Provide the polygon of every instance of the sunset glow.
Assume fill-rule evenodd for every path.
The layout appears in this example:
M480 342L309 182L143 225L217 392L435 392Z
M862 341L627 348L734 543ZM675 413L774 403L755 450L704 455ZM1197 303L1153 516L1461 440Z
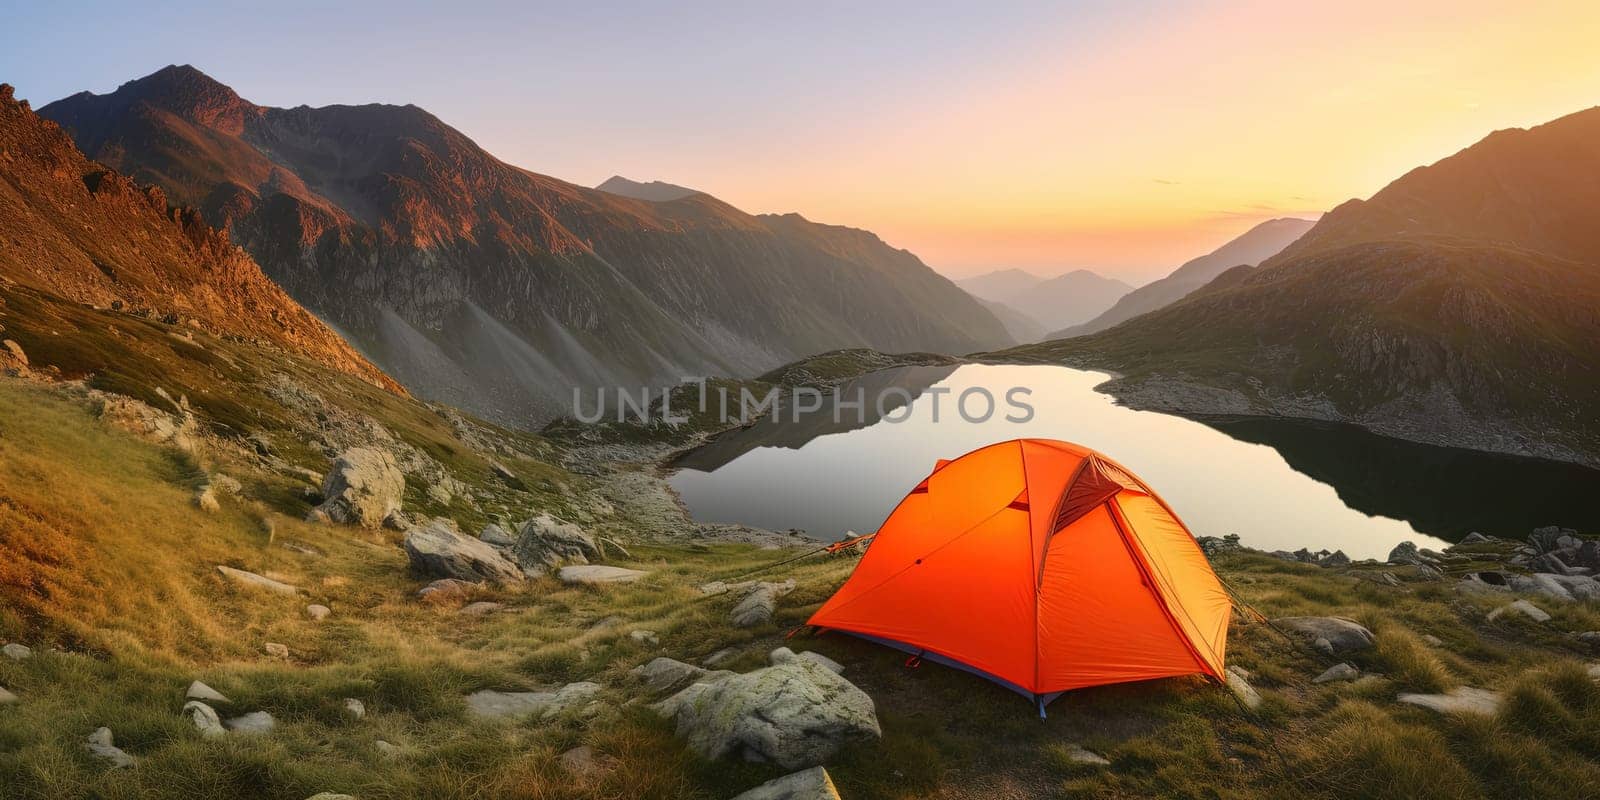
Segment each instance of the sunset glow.
M1536 124L1600 103L1600 3L1430 3L1206 3L1090 4L933 12L918 4L859 9L840 3L794 13L732 5L639 11L659 18L613 30L602 15L571 9L499 8L508 24L486 28L446 11L317 10L318 26L295 32L296 49L244 48L207 30L290 25L208 7L151 12L88 33L43 17L74 12L30 9L32 36L0 56L0 75L38 105L85 87L101 92L171 61L194 63L257 102L278 105L383 102L424 106L509 163L590 186L614 173L699 187L751 212L797 211L814 220L868 228L951 276L1019 266L1047 274L1083 266L1138 282L1155 277L1269 216L1314 216L1349 198L1368 196L1397 175L1467 146L1494 129Z

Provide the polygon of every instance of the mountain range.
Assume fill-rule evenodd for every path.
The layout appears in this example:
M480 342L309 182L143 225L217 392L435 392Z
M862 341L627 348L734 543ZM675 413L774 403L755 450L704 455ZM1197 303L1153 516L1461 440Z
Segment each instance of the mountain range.
M1104 311L1134 288L1121 280L1105 277L1088 270L1074 270L1054 277L1044 278L1020 269L1003 269L958 281L958 285L974 296L990 303L999 304L1022 315L1047 331L1055 330L1087 320Z
M683 199L701 193L697 190L661 181L637 182L618 175L610 178L595 187L597 190L630 198L655 202L667 202Z
M1391 436L1600 465L1600 231L1600 108L1591 108L1533 128L1499 131L1435 164L1410 171L1365 201L1350 200L1327 214L1299 239L1258 267L1236 266L1178 302L1094 334L1012 349L1003 358L1062 362L1118 370L1107 388L1132 405L1192 413L1265 414L1350 421Z
M1108 309L1086 322L1053 332L1047 338L1054 339L1087 334L1108 328L1139 315L1164 307L1179 300L1208 283L1229 268L1241 265L1255 266L1277 254L1312 228L1314 221L1292 218L1279 218L1262 222L1208 254L1190 260L1165 277L1135 289L1122 296Z
M663 385L697 374L749 375L812 353L853 345L896 351L968 352L1013 341L993 314L910 253L887 245L870 232L810 222L797 214L751 216L702 192L661 200L640 200L627 194L663 195L669 185L610 181L607 191L582 187L502 163L459 132L416 106L376 105L278 108L256 105L192 67L174 65L103 95L80 93L42 107L38 113L61 124L88 156L136 179L162 187L172 202L195 206L206 221L228 232L288 293L338 330L384 370L424 398L450 403L499 421L533 426L572 408L573 387Z

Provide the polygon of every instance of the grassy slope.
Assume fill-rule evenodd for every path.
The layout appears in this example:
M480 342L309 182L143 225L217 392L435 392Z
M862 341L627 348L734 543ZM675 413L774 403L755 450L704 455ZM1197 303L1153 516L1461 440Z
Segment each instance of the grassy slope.
M105 427L82 404L51 390L5 378L0 385L0 591L6 599L0 638L32 642L40 655L27 662L0 661L0 682L23 699L0 714L0 784L15 797L302 797L332 789L369 797L725 797L776 774L770 767L703 762L684 751L663 723L627 701L638 694L625 671L657 654L695 660L726 645L749 645L734 668L750 668L843 579L849 560L813 561L786 572L801 583L769 628L737 632L724 622L731 598L701 599L694 586L780 557L747 547L655 543L635 547L631 563L656 571L644 584L608 591L561 587L548 580L478 595L507 603L510 610L477 621L411 598L416 586L397 547L350 531L281 520L275 540L308 543L326 555L304 555L267 543L248 501L227 500L220 514L204 515L189 504L195 467L184 458ZM836 657L877 703L886 738L846 753L830 766L847 798L992 796L1004 792L1069 796L1388 797L1572 796L1600 779L1600 692L1576 664L1577 648L1558 632L1600 629L1600 613L1588 606L1560 607L1551 626L1482 620L1492 601L1456 597L1438 583L1388 589L1311 567L1240 553L1221 557L1219 571L1268 614L1344 614L1370 624L1382 644L1356 662L1383 677L1312 688L1307 680L1323 667L1256 625L1235 624L1229 662L1251 669L1266 698L1264 730L1242 719L1226 695L1196 680L1173 680L1073 692L1041 724L1021 699L972 676L930 665L908 673L898 654L841 636L789 641ZM477 688L530 688L581 679L599 680L619 710L594 722L487 724L468 718L460 696ZM233 697L235 711L266 709L281 721L270 736L203 740L178 713L184 686L198 677ZM1512 703L1494 720L1448 719L1392 703L1397 690L1440 690L1459 684L1512 690ZM280 576L308 589L298 600L239 592L216 577L216 562ZM114 727L120 744L143 759L135 770L104 772L81 751L81 738L99 724ZM554 756L581 742L619 759L618 771L589 783L564 776ZM1064 758L1066 742L1082 743L1111 757L1109 770L1078 768ZM367 703L367 720L350 721L339 708L352 695ZM329 621L312 623L301 609L314 600L335 609ZM643 627L661 633L659 649L638 644L627 633ZM261 654L268 640L291 647L287 665ZM251 497L269 477L235 468ZM372 746L379 738L403 747L399 759L384 759ZM1274 739L1292 768L1286 779L1271 748ZM1446 640L1441 650L1420 643L1422 632Z

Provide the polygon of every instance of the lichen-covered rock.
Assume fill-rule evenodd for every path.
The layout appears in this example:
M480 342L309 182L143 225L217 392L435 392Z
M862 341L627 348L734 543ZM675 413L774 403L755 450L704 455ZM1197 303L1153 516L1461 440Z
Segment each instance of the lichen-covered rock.
M257 589L280 595L295 595L299 591L297 587L251 572L232 568L219 564L217 568L220 574L234 583L248 588Z
M732 800L839 800L840 796L829 775L823 767L817 766L772 780L738 795Z
M226 720L225 726L228 730L239 733L248 734L267 733L275 727L275 719L270 713L263 711L256 711Z
M542 574L565 565L583 565L600 558L601 553L595 541L578 526L558 519L548 514L542 514L523 524L512 547L512 553L518 565L529 574Z
M795 584L792 579L781 583L765 582L755 584L730 613L730 618L733 625L742 628L754 627L769 623L775 613L778 599L794 589Z
M202 736L209 738L224 735L226 731L215 710L205 703L197 700L190 700L183 706L183 713L189 717Z
M517 542L516 537L504 528L496 523L488 523L480 533L479 539L490 545L498 547L511 547Z
M650 573L643 571L604 565L574 565L562 567L556 575L561 582L569 584L606 584L635 582Z
M1272 620L1274 624L1298 634L1308 642L1325 639L1331 647L1332 653L1338 655L1373 647L1375 638L1371 631L1356 622L1342 618L1305 616L1301 617L1285 617Z
M226 696L199 680L194 680L185 692L186 699L202 701L208 703L214 703L227 704L231 702Z
M466 698L469 710L476 715L490 718L538 716L548 718L570 709L576 708L592 700L601 689L600 685L592 682L579 682L566 685L557 690L538 692L505 692L486 690L473 693Z
M122 768L131 767L135 762L134 757L114 745L113 733L109 728L101 727L92 733L86 740L85 747L94 755L106 761L113 768Z
M652 707L661 714L676 720L676 731L689 747L707 758L736 757L751 761L773 763L790 770L821 764L850 743L882 736L872 699L853 684L812 660L799 658L748 673L723 676L710 682L699 681Z
M631 674L645 684L649 691L659 694L684 685L692 681L698 681L708 674L708 670L666 657L658 657L631 670Z
M1360 677L1360 671L1349 663L1339 663L1329 668L1312 680L1314 684L1333 682L1351 681Z
M460 534L449 521L437 519L422 527L415 528L405 535L403 545L413 569L422 575L468 581L514 582L524 579L521 571L497 550L484 542Z
M391 513L400 510L405 488L404 477L395 459L388 451L375 448L355 447L344 451L335 461L323 480L322 487L323 502L316 508L334 522L372 528L379 528Z

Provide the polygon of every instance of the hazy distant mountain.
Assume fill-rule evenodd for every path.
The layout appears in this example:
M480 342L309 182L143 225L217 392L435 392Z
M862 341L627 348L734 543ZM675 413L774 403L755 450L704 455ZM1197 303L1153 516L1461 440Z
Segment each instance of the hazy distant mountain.
M1060 338L1087 334L1108 328L1144 313L1158 309L1177 301L1203 286L1227 269L1241 265L1255 266L1275 255L1300 237L1314 225L1314 221L1292 218L1279 218L1260 223L1212 252L1187 262L1167 276L1130 292L1122 297L1109 309L1085 323L1050 333L1047 338Z
M1339 205L1292 245L1257 268L1235 267L1179 302L1095 334L1014 349L1006 356L1109 367L1125 374L1113 387L1124 401L1140 406L1192 412L1257 413L1354 421L1391 436L1600 464L1600 216L1600 107L1529 129L1501 130L1449 158L1408 173L1369 199Z
M1051 278L1041 278L1022 270L1006 269L959 281L959 285L978 298L1003 304L1027 316L1047 331L1088 320L1108 308L1133 288L1122 281L1104 277L1087 270L1077 270Z
M573 185L503 163L417 106L380 105L277 108L254 105L192 67L168 67L103 96L83 92L40 109L70 132L85 152L201 208L207 220L227 229L291 295L329 320L384 368L420 394L505 421L534 424L571 408L573 386L663 384L702 374L748 375L813 353L855 345L895 351L968 352L1010 341L1001 323L968 295L905 251L889 247L870 232L812 223L795 214L752 216L698 192L671 202L648 202Z
M620 176L613 176L595 187L600 191L631 198L656 202L666 202L685 198L702 193L696 190L661 181L651 181L647 183L636 182Z
M993 271L985 274L956 281L957 285L976 297L986 300L1002 303L1042 283L1045 279L1034 274L1020 269L1011 268Z
M11 86L0 84L0 231L0 289L18 284L64 301L117 309L155 324L166 324L172 337L184 337L190 328L262 342L298 353L376 385L397 389L394 383L263 275L259 267L219 232L206 225L192 208L169 209L166 195L158 188L140 186L130 179L86 158L59 128L14 99ZM94 359L78 350L94 348L94 336L117 335L98 329L80 337L70 321L57 321L53 334L37 342L20 328L9 333L44 361L71 369L72 364ZM98 378L119 391L148 397L147 388L110 373ZM219 369L231 368L211 355L203 355Z
M1045 336L1047 331L1043 325L1031 317L1004 303L987 300L979 297L979 301L1004 325L1011 338L1020 343L1036 342Z

